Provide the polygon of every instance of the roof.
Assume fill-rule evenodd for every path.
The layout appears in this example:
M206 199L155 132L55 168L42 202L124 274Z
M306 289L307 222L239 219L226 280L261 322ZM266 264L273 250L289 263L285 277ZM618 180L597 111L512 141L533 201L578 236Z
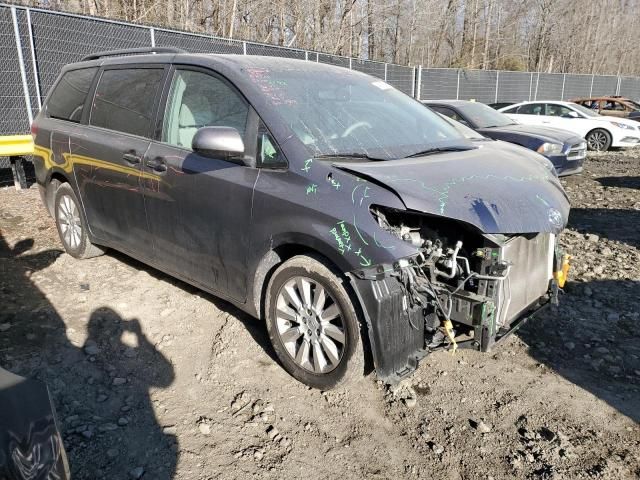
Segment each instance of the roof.
M483 103L481 102L475 102L464 100L458 100L453 99L449 100L420 100L424 104L443 105L456 106L463 106L472 103Z
M550 103L565 105L570 105L574 103L573 101L569 101L555 100L548 99L546 100L542 100L526 101L515 103L509 106L516 106L528 104Z
M272 71L300 70L300 69L321 71L334 70L341 73L350 72L354 74L363 74L360 72L333 65L298 59L268 56L232 54L184 53L139 54L120 56L107 56L65 65L64 70L82 67L109 65L123 65L133 63L139 64L150 63L160 64L167 63L183 63L214 68L225 68L237 71L247 68L267 68Z
M577 97L571 101L602 100L624 101L629 101L631 100L625 97L612 95L613 96L608 96L586 97Z

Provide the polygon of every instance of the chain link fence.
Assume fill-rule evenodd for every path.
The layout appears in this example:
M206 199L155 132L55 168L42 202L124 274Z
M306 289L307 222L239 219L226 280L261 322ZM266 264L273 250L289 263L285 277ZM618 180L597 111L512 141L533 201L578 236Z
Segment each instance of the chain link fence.
M416 77L417 91L421 100L455 99L464 100L473 100L486 103L532 101L539 100L569 100L581 97L612 96L617 95L635 100L640 99L640 78L578 74L549 73L433 68L424 68L418 67Z
M533 100L567 100L578 97L620 95L636 99L640 99L640 78L630 77L433 68L411 67L245 41L226 39L205 35L33 8L0 4L0 60L3 66L3 74L0 78L0 135L23 134L28 133L31 120L37 113L63 65L80 60L84 56L97 51L128 48L160 46L175 46L190 52L275 56L325 63L363 72L383 80L405 93L420 99L472 99L485 103ZM0 158L0 168L7 167L9 162Z

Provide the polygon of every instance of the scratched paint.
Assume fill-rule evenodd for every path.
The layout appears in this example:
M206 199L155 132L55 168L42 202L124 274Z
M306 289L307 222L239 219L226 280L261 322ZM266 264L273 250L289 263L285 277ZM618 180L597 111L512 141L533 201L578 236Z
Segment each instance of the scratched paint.
M311 158L304 160L304 166L300 169L303 171L308 173L311 169L311 167L313 163L313 159Z
M485 175L473 175L454 178L443 184L429 186L419 180L406 178L388 179L389 183L408 182L415 182L421 186L424 190L438 195L439 209L439 214L444 214L449 197L450 190L455 187L463 183L477 180L503 182L507 181L524 182L528 182L542 180L548 180L551 178L550 174L540 175L533 175L518 177L508 176L503 176L491 174ZM538 195L537 198L541 199Z
M276 106L283 105L292 105L298 102L287 94L287 83L281 79L275 79L271 77L271 71L266 68L249 68L245 70L251 79L258 87L264 96L269 99L272 104Z
M361 207L365 198L369 198L369 194L370 188L369 186L362 183L357 183L353 189L351 195L351 199L353 204Z
M345 221L343 220L337 222L335 226L329 231L335 241L338 251L343 255L350 253L356 256L361 266L370 266L372 263L371 258L365 255L362 246L358 247L353 244L351 234Z
M46 170L56 167L67 173L72 173L74 165L85 165L113 171L127 175L131 175L146 179L162 181L161 176L151 173L142 171L139 169L115 164L111 162L85 156L63 153L64 162L60 163L55 163L53 159L53 154L50 149L39 146L34 147L34 154L42 158Z

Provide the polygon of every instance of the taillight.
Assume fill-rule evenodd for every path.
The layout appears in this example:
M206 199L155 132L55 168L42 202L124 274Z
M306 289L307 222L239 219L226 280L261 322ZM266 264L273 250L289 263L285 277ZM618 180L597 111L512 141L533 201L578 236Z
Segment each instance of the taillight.
M37 134L38 129L34 122L33 124L32 122L31 127L31 134L34 140Z

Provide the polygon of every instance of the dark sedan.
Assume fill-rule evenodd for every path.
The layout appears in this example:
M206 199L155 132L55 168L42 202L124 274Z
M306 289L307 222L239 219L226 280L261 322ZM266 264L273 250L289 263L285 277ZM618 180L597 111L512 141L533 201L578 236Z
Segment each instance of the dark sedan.
M444 100L442 101L428 101L422 102L432 109L463 124L492 139L501 140L519 145L542 154L552 162L558 174L562 176L580 173L583 169L583 163L586 156L586 142L578 136L570 132L554 128L518 124L514 120L484 104L480 103L460 100Z

